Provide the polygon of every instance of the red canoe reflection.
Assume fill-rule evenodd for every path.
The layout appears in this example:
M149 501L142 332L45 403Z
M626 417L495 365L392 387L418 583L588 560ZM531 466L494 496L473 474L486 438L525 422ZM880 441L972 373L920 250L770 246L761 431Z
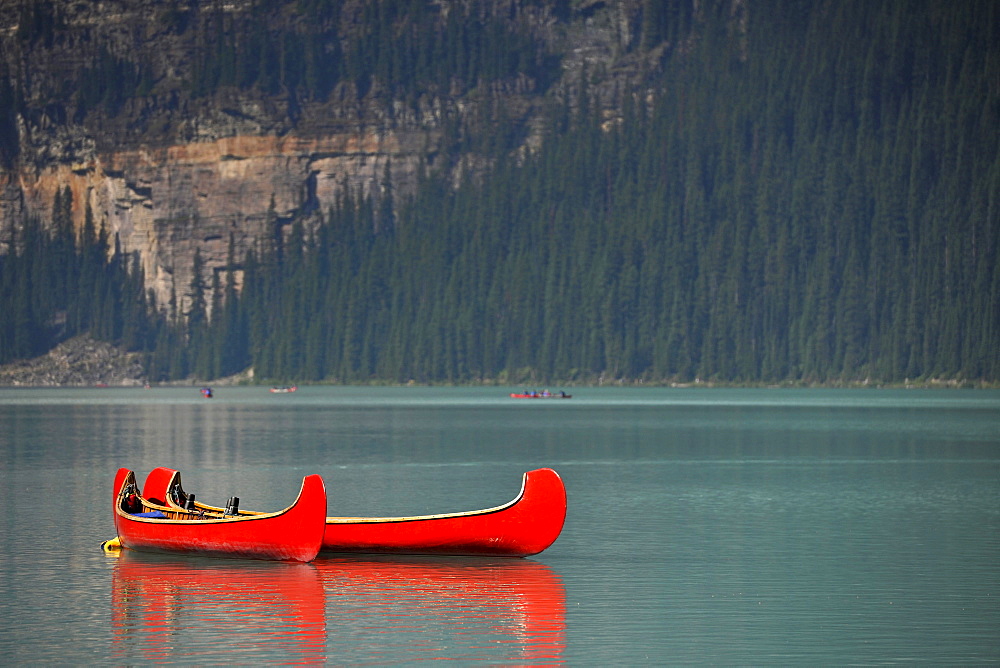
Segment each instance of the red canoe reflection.
M565 645L565 590L559 577L546 565L529 560L466 558L424 558L320 559L308 564L200 560L123 552L115 564L112 587L113 660L120 662L209 661L230 657L234 663L252 663L282 655L282 662L323 663L333 658L385 664L439 658L464 660L481 659L505 664L560 662Z
M323 579L329 604L328 624L331 636L359 624L381 624L396 643L410 642L422 652L417 658L484 659L507 663L560 661L565 645L565 590L560 578L546 565L530 560L412 557L405 560L390 557L361 560L345 558L317 559L313 564ZM450 641L436 648L426 642L427 636L449 631ZM484 647L487 642L504 646L499 654L488 653L476 657L476 647Z
M122 551L115 565L112 584L113 659L130 662L205 661L206 646L217 653L235 638L241 639L242 651L247 651L247 642L265 647L267 652L284 654L292 662L325 663L325 599L321 577L310 564L292 563L204 561ZM247 658L237 652L232 661L243 664ZM184 642L197 636L197 642Z

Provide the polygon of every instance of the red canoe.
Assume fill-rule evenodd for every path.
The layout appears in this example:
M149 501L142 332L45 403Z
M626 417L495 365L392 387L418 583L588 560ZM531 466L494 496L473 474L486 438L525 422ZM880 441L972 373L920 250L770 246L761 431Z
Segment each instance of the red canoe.
M316 557L321 546L325 526L326 494L322 478L317 475L306 476L294 505L278 512L228 515L223 509L199 507L188 510L177 504L165 504L162 495L140 495L133 471L123 468L117 472L114 485L113 512L115 525L119 540L124 547L138 550L210 555L231 557L309 562ZM163 489L169 489L173 483L169 481ZM150 477L145 486L150 489ZM180 483L177 473L177 488Z
M536 554L548 548L558 537L564 524L567 506L565 487L559 475L553 469L543 468L524 473L520 492L512 501L497 507L464 512L406 517L327 517L322 549L326 552L503 556L522 557ZM183 507L188 497L180 486L180 474L173 469L159 468L151 472L143 488L146 497L158 499L173 507ZM197 508L220 513L220 509L194 503ZM241 515L255 516L252 511L240 511Z

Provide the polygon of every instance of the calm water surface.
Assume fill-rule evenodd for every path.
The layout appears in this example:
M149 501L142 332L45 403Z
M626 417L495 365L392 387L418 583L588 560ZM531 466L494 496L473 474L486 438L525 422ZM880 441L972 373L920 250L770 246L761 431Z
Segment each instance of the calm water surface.
M0 573L0 649L4 664L410 663L434 659L501 664L997 664L1000 660L1000 391L573 389L572 400L510 400L506 388L300 388L295 394L271 395L266 388L218 388L214 400L202 399L196 388L72 390L0 389L0 498L3 531ZM243 507L273 511L292 502L304 474L323 474L332 515L418 514L466 510L505 503L517 493L522 471L541 466L557 468L568 486L569 512L562 536L548 551L526 560L326 557L307 565L134 554L107 558L98 545L114 535L110 506L112 477L120 465L135 470L139 478L160 464L182 470L185 488L217 506L237 494Z

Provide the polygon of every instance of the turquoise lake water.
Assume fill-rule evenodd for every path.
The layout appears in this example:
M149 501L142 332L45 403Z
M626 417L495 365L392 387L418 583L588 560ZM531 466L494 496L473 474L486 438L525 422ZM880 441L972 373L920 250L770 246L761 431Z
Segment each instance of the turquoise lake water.
M1000 391L631 389L569 388L571 400L513 400L506 393L522 388L301 388L294 394L270 394L266 388L218 388L210 401L193 389L0 389L0 503L4 517L0 579L0 648L4 664L359 664L411 663L433 659L510 664L976 665L1000 663ZM114 535L109 496L117 467L133 468L139 478L161 464L182 470L185 488L215 506L236 494L245 508L272 510L289 505L306 473L323 474L332 515L385 515L451 512L499 505L516 496L524 470L554 467L566 482L569 508L564 532L549 550L527 559L325 557L306 565L134 554L108 558L98 544Z

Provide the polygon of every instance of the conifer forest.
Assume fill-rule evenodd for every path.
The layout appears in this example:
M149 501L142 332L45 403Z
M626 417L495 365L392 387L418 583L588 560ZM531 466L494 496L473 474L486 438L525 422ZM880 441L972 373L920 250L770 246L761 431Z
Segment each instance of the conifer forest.
M25 220L8 254L0 256L0 364L39 355L67 337L83 333L144 354L150 381L221 378L252 368L257 382L404 383L579 383L886 384L940 380L993 384L1000 382L1000 3L985 1L766 0L753 3L742 31L734 31L728 3L712 3L696 18L691 0L647 1L635 48L658 53L646 92L628 96L613 117L588 102L585 81L573 103L549 104L541 146L523 150L524 128L499 116L485 133L455 133L454 145L471 142L492 159L486 174L458 182L429 169L413 197L386 190L378 199L345 189L319 225L275 220L274 234L209 277L196 270L187 312L144 291L140 264L92 219L79 234L69 227L70 190L58 193L51 220ZM400 99L421 88L529 72L544 87L560 66L558 57L493 23L436 19L427 2L378 0L366 18L371 26L332 53L311 42L270 41L263 25L250 53L220 39L191 86L201 95L223 85L270 92L293 85L312 97L326 95L338 80L387 81ZM92 105L114 105L145 92L138 64L114 88L87 87ZM412 40L386 42L384 24L412 20ZM13 96L0 94L0 135L9 134ZM337 3L300 2L305 12L333 12ZM267 49L286 49L286 57L266 57Z

